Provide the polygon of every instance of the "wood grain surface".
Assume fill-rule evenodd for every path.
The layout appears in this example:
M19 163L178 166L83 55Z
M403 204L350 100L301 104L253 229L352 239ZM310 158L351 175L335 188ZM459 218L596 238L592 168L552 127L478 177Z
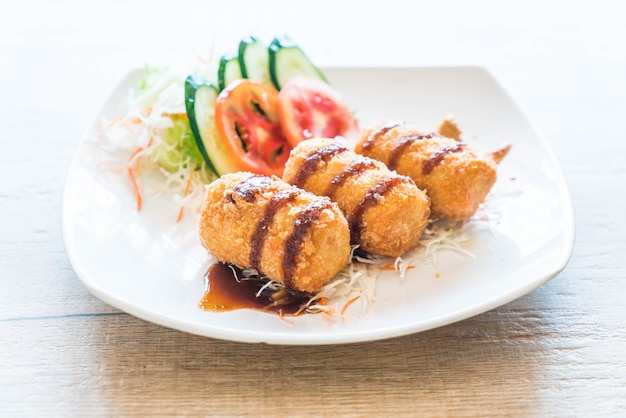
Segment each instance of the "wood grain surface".
M196 17L185 23L170 23L182 10L146 12L151 2L96 3L92 8L72 2L29 1L0 18L0 328L0 416L226 416L626 416L626 192L626 23L613 20L600 24L529 19L489 22L479 19L470 24L459 15L443 27L431 23L409 31L412 20L405 16L397 26L368 9L361 19L384 23L374 35L362 25L352 24L349 39L323 33L311 22L281 26L264 11L265 24L258 23L251 11L241 23L266 32L291 31L322 65L379 65L381 55L388 65L474 64L488 66L514 96L552 146L570 187L576 218L576 241L570 262L558 276L530 294L497 309L449 326L399 338L365 343L322 346L278 346L236 343L195 336L149 323L108 306L85 290L68 261L61 233L61 201L65 178L78 141L116 81L132 67L148 58L185 52L184 43L203 19ZM346 22L346 5L330 23ZM236 3L223 12L229 17L243 5ZM233 40L249 31L229 29ZM227 31L223 21L215 22L214 31ZM408 34L420 37L421 48Z

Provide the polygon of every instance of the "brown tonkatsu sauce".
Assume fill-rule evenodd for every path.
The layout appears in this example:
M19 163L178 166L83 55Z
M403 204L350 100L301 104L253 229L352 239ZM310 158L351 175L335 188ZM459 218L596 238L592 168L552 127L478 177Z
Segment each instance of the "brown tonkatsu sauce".
M259 222L251 238L250 266L255 269L260 270L260 264L263 245L269 228L276 214L281 208L294 200L302 192L293 188L292 190L282 190L276 193L271 199L265 209L264 215Z
M297 264L297 257L301 249L301 245L308 231L311 227L318 219L323 210L331 207L332 203L327 200L323 201L315 201L310 203L304 210L299 213L294 221L293 227L284 244L284 254L282 262L283 274L283 281L286 286L291 287L296 270Z
M361 234L363 217L367 209L377 204L378 200L398 184L402 183L413 182L407 176L394 175L396 176L387 177L379 181L375 186L370 189L359 203L350 217L348 221L350 230L352 244L358 244L361 239Z
M423 161L422 166L422 173L427 175L431 173L436 166L442 162L446 155L452 153L461 152L465 148L466 144L461 142L453 145L444 146L440 149L431 155L427 160Z
M325 191L324 194L332 199L337 190L351 177L359 174L370 168L374 168L376 166L373 160L367 157L363 157L356 160L351 163L332 179L328 187Z
M241 197L247 202L251 203L255 201L256 196L260 190L267 188L272 182L272 178L267 176L259 175L253 175L245 180L240 182L234 187L233 192ZM229 202L234 203L232 196L229 196Z
M310 294L289 289L279 289L267 287L268 280L261 278L245 278L242 270L232 265L217 262L211 265L204 276L205 282L205 292L199 304L200 308L207 311L225 312L240 309L251 309L283 315L296 315L304 313L303 306L307 303L311 296Z
M347 148L339 144L332 144L316 151L307 157L298 170L295 176L293 183L296 186L303 187L306 181L317 169L322 162L328 162L335 156L348 150Z
M379 127L377 130L371 133L366 142L363 143L362 148L367 150L372 147L377 140L379 138L392 129L399 126L400 126L406 123L401 120L394 121L388 122Z
M387 165L390 170L396 170L398 162L400 158L406 149L408 147L414 142L418 140L429 139L434 137L434 134L431 133L427 134L410 135L403 138L396 143L394 148L390 154L389 160Z

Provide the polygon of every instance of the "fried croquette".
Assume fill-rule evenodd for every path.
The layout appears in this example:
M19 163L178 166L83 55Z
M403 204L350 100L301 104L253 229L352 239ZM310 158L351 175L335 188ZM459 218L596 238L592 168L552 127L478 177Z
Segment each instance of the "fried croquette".
M430 198L432 216L436 218L459 220L471 217L482 203L496 181L498 164L509 151L510 145L490 154L480 155L463 142L436 133L426 132L404 121L381 121L368 128L363 130L360 138L355 147L357 153L382 161L392 170L412 178L420 189L425 191Z
M444 136L460 141L462 133L455 121L454 121L452 116L446 116L440 123L437 128L437 133Z
M350 236L347 220L336 204L326 197L317 196L286 183L278 177L271 177L244 172L224 175L207 186L206 195L202 205L199 226L200 241L205 248L220 261L231 263L241 268L254 268L261 274L276 282L300 291L314 293L319 291L337 275L349 262L351 253Z
M356 154L339 140L324 138L314 138L300 142L291 152L283 173L283 179L288 182L318 195L330 197L346 215L350 229L352 243L368 253L389 256L399 256L416 246L430 216L429 199L415 184L409 177L392 172L381 162Z

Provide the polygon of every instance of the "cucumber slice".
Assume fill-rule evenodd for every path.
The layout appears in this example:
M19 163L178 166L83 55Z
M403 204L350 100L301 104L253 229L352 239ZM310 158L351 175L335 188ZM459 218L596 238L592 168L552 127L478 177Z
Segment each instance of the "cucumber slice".
M240 68L242 77L270 86L274 86L269 72L269 52L266 44L253 36L241 39L238 49L238 55Z
M237 79L241 79L242 77L240 65L238 55L225 54L221 57L218 70L218 86L220 91L224 89L229 83Z
M296 75L305 75L317 78L327 83L326 78L319 68L316 67L300 47L293 42L290 38L284 36L274 38L269 46L269 70L272 81L275 87L280 90L288 81Z
M185 99L186 111L191 129L197 146L205 161L210 170L218 176L230 172L237 171L237 167L231 163L230 157L223 146L216 130L214 114L215 103L218 95L218 90L214 85L190 75L185 82Z

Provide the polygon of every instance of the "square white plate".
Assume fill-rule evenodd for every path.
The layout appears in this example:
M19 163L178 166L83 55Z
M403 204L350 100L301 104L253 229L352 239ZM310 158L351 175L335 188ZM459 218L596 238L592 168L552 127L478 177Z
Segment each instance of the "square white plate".
M492 151L507 143L512 143L512 150L500 165L495 189L516 191L496 198L498 217L488 227L470 228L469 250L475 255L475 260L451 252L440 253L437 265L415 266L402 281L395 272L386 272L378 279L375 303L365 310L356 303L346 313L351 319L330 320L327 316L307 314L284 321L276 315L249 310L215 313L201 310L198 305L204 291L203 277L210 259L198 242L194 221L174 223L171 214L177 211L170 196L153 196L140 213L135 210L133 196L123 178L94 164L95 144L89 141L100 128L99 119L115 117L130 89L142 77L142 70L133 70L116 87L80 143L69 171L63 198L62 222L65 245L72 265L84 285L97 297L116 308L157 324L204 336L235 341L277 344L338 344L383 339L422 331L459 321L497 307L529 293L552 278L564 268L571 254L574 236L574 222L571 201L561 170L548 145L514 101L484 68L477 67L447 67L443 68L328 68L323 70L333 85L356 112L363 127L380 118L403 119L433 130L444 115L453 114L470 145L482 151Z

